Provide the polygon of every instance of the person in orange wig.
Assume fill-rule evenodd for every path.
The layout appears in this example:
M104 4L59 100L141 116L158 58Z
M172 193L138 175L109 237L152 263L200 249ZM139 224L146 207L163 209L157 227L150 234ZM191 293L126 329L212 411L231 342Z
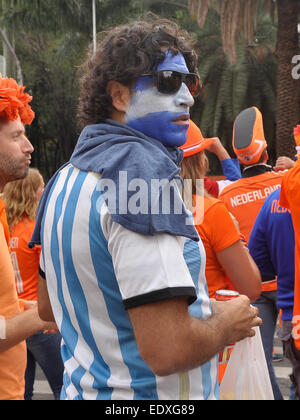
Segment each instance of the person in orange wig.
M42 322L38 315L37 305L29 302L23 305L19 303L16 289L14 272L9 252L9 231L6 216L4 203L0 198L0 400L24 400L25 383L24 379L27 355L25 339L43 329L52 329L54 325ZM33 98L25 92L25 87L18 85L14 79L4 78L0 77L0 194L6 184L17 179L23 179L27 175L31 160L31 155L34 149L25 134L25 126L33 121L34 113L29 104Z

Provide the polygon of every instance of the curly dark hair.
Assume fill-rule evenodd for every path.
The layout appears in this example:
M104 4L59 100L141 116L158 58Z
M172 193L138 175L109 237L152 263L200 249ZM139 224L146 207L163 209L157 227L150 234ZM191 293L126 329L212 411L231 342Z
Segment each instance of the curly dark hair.
M83 126L99 123L109 117L113 109L111 96L106 92L108 82L113 80L132 88L135 82L141 75L149 72L158 66L165 58L162 48L171 50L175 54L182 53L186 61L187 66L190 72L197 73L197 57L188 34L180 29L176 23L165 19L156 19L151 22L144 20L137 21L129 24L116 27L105 33L96 53L93 57L89 51L88 57L81 69L84 73L80 81L80 91L78 117Z

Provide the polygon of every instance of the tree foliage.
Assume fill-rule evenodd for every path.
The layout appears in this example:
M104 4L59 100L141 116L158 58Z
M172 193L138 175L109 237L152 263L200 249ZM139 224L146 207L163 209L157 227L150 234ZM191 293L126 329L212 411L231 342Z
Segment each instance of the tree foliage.
M0 28L4 23L6 27L14 28L16 51L22 65L25 83L29 88L34 98L32 104L37 116L32 126L28 128L28 134L35 148L33 156L33 165L39 168L47 180L60 165L69 159L77 141L79 132L77 127L78 69L84 58L92 39L92 0L2 0L2 7L0 11ZM125 21L129 18L135 16L135 11L130 0L103 0L97 2L97 28L99 32Z
M298 122L300 117L299 94L299 82L292 78L292 60L299 50L299 42L297 30L298 18L300 11L300 5L299 0L189 0L189 12L197 20L199 27L203 27L209 8L213 7L219 11L220 17L223 49L232 65L238 64L238 53L242 39L246 43L245 48L253 43L258 24L259 12L268 13L272 20L277 22L277 46L276 55L278 63L277 70L277 109L276 122L277 126L276 137L276 143L278 156L284 154L288 156L294 156L294 148L293 129Z

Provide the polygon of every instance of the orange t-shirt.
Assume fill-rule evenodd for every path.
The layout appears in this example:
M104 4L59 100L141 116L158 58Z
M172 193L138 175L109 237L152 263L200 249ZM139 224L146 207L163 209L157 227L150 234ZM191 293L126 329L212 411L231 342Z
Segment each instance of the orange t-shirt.
M0 400L24 400L25 381L24 379L27 360L26 342L24 341L0 354ZM7 232L7 223L3 227L2 222L5 222L6 217L3 216L4 206L0 199L1 208L0 219L1 219L0 228L0 315L6 319L12 318L20 313L20 308L16 291L14 274L10 258L5 232Z
M294 305L294 317L293 321L294 327L294 337L296 346L300 351L300 156L293 169L289 170L284 177L282 183L280 202L280 205L287 208L291 211L295 235L295 282Z
M245 235L247 243L249 242L250 235L257 216L266 198L274 191L280 188L283 176L286 172L272 172L274 171L247 178L243 178L226 187L221 193L219 197L225 204L228 209L237 219L241 233ZM277 290L277 281L270 281L272 282L262 283L262 291L268 291Z
M4 233L7 244L9 247L9 238L10 238L8 225L7 222L6 214L5 210L6 206L3 200L0 199L0 223L1 223L4 230Z
M33 301L37 301L37 284L38 278L41 247L37 246L32 249L28 249L28 242L30 241L36 222L26 218L13 227L10 233L11 238L10 241L10 245L11 257L15 274L17 290L20 299Z
M232 286L222 267L218 261L215 253L222 251L240 240L240 235L224 203L217 199L209 197L204 197L204 218L202 224L196 225L196 228L203 243L206 253L206 277L210 298L214 298L217 290L226 289L231 289Z

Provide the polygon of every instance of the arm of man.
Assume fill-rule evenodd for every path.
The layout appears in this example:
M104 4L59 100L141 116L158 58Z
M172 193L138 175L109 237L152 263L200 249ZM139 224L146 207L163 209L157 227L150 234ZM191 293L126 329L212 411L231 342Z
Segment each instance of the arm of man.
M223 145L218 137L216 137L215 142L206 149L208 151L216 155L222 166L223 172L225 176L227 181L235 181L241 178L241 172L240 165L237 159L233 159L229 154Z
M288 170L294 167L295 165L295 161L290 158L285 156L282 156L277 159L274 169L276 172L281 171Z
M213 316L205 321L189 316L187 299L181 298L176 298L152 304L140 306L129 310L129 314L135 333L139 349L144 360L158 376L164 376L195 368L209 361L222 349L231 342L236 342L244 338L254 336L253 327L261 324L261 319L257 318L258 310L250 307L248 297L242 296L237 299L227 302L213 302Z
M48 292L46 281L41 275L39 275L38 284L38 309L39 315L43 321L50 322L55 322L55 320L52 309Z
M249 299L244 296L231 302L213 302L213 316L205 321L197 318L191 317L189 313L189 303L196 298L196 290L183 256L183 251L178 238L164 233L148 236L141 235L127 230L107 217L107 223L103 223L102 227L107 240L124 305L128 311L135 335L138 347L144 360L157 375L163 376L182 371L201 365L212 358L228 343L238 341L246 337L254 335L253 327L260 324L261 320L257 317L258 313L257 309L251 307Z
M37 306L12 318L4 320L2 318L1 321L5 323L4 328L5 334L5 338L0 340L0 353L5 352L19 343L27 339L27 338L44 329L54 329L55 325L51 323L45 323L39 318Z

